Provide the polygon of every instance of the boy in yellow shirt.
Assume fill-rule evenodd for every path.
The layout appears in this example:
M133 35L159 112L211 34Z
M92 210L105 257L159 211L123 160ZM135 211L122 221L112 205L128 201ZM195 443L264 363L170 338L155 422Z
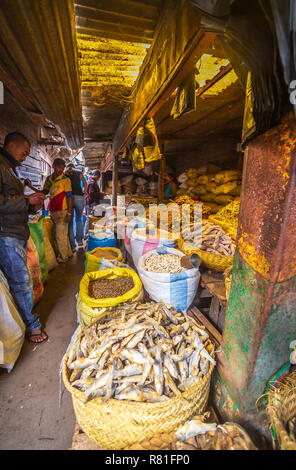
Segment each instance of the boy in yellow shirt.
M43 192L50 197L50 205L49 207L52 219L55 225L55 234L59 253L57 259L58 263L64 263L68 258L72 256L72 252L68 235L68 229L72 216L72 188L70 179L64 175L65 161L60 158L54 159L53 168L54 172L45 181Z

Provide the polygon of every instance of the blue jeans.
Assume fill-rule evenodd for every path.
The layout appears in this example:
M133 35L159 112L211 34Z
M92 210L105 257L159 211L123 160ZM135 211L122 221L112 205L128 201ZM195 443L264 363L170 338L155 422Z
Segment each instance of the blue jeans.
M34 304L33 297L33 289L30 274L27 265L27 242L11 237L0 237L0 267L4 274L9 285L11 293L13 297L19 312L26 326L27 332L41 328L41 325L38 319L32 312Z
M83 239L83 224L82 219L84 207L85 203L84 196L81 196L73 195L73 216L70 224L69 225L69 236L71 247L73 250L75 247L75 237L77 241L77 243L81 244ZM76 237L74 234L74 213L75 215L75 231Z

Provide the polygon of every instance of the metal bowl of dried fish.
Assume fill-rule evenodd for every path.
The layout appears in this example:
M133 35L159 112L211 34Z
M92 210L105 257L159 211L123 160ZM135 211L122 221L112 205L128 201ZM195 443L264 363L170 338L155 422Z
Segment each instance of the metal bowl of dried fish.
M66 388L71 392L74 408L78 422L86 434L101 447L105 449L121 449L163 432L171 432L187 421L192 415L204 412L208 399L211 375L215 365L213 345L206 330L185 313L178 313L162 303L152 303L127 305L113 311L101 320L90 325L81 331L68 351L63 362L63 378Z

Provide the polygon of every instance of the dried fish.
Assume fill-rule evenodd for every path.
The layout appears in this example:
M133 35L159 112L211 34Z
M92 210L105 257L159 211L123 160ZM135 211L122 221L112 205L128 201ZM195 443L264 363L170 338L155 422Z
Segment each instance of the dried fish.
M86 398L85 403L98 397L104 402L112 398L123 400L130 400L146 402L160 402L175 396L183 399L182 392L200 381L208 371L211 363L215 363L213 356L214 349L204 328L188 316L186 312L178 313L162 303L151 302L143 304L139 303L126 305L116 309L99 322L94 323L80 332L69 351L67 363L71 384L83 392Z

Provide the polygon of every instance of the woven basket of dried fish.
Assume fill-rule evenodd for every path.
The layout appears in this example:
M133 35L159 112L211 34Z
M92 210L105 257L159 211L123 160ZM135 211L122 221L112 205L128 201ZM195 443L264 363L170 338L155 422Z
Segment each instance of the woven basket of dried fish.
M215 225L209 222L204 222L200 225L198 224L187 231L183 232L183 236L179 242L179 249L187 255L196 254L200 257L204 266L218 272L223 272L229 267L233 265L233 259L235 251L235 245L232 239L226 234L223 231L219 225Z
M277 387L275 383L267 394L268 399L268 403L266 408L266 412L269 419L274 438L276 438L281 450L296 450L296 372L292 372Z
M111 312L109 316L83 329L63 360L63 378L65 386L71 394L77 421L85 433L99 446L108 450L119 450L152 438L157 434L168 434L177 429L195 414L204 412L208 400L211 376L215 363L214 356L214 348L205 329L188 316L174 311L161 303L146 303L123 307Z
M196 249L188 249L188 247L185 240L181 238L178 243L178 247L180 251L187 255L197 254L201 259L204 266L214 271L219 272L224 272L228 268L232 266L234 257L232 256L228 256L215 253L208 252L204 250Z

